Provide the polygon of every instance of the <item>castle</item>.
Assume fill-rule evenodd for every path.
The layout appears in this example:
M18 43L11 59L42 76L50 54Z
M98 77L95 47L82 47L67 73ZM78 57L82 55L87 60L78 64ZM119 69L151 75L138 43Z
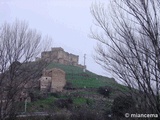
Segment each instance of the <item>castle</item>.
M36 58L36 60L41 60L39 59L49 62L54 62L66 65L70 65L77 66L82 68L86 67L85 66L78 64L79 60L79 56L77 55L72 54L64 51L64 49L60 47L54 47L56 48L51 48L51 51L45 51L41 53L41 58Z

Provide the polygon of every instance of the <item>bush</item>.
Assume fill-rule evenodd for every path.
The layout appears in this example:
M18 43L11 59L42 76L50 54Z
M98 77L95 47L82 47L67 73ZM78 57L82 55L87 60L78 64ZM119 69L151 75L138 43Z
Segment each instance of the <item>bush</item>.
M105 109L104 115L103 115L106 120L112 120L112 111L108 109L106 111Z
M105 97L108 97L109 98L112 91L112 88L107 86L103 86L105 87L99 87L98 89L98 93L99 93Z
M102 115L103 114L101 114L96 111L83 108L84 109L80 109L76 111L74 111L70 117L70 120L103 120L104 119Z
M94 102L94 100L90 99L86 99L86 104L90 106L92 106Z
M57 93L50 93L50 96L53 96L57 98L60 98L61 94L62 93L55 92Z
M66 86L65 84L64 89L69 90L75 90L75 89L72 84L71 82L66 82Z
M65 108L69 109L71 105L73 102L74 101L70 98L66 98L68 99L59 99L54 102L55 103L53 104L59 108Z
M121 96L116 97L114 100L112 108L112 112L114 116L119 117L124 117L125 113L130 113L131 111L131 114L135 106L135 103L132 97L130 96L125 96L119 95Z
M48 97L48 94L42 93L39 92L39 91L35 91L33 92L29 92L29 96L30 96L32 102L39 100L44 99Z
M49 120L69 120L69 115L68 115L65 113L60 113L59 114L55 114L55 115L51 117L53 118Z

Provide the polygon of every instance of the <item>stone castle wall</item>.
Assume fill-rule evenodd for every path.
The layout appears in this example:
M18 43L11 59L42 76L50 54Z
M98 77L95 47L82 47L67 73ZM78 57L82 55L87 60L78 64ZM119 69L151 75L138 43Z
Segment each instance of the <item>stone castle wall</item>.
M56 47L58 48L51 48L51 51L46 51L41 53L41 57L40 59L41 59L48 62L56 62L62 64L68 65L72 65L77 66L83 68L84 66L78 64L79 60L79 56L77 55L72 54L64 51L64 49L60 47ZM39 59L38 57L37 60L39 60Z
M45 92L53 92L51 93L57 92L61 92L63 91L63 87L66 85L65 72L63 70L56 68L55 68L48 70L44 70L43 73L42 77L38 80L40 80L40 91Z
M46 51L41 53L41 59L46 61L49 62L56 62L61 64L70 65L78 65L79 56L77 55L71 54L67 52L66 52L61 48L52 48L51 51Z

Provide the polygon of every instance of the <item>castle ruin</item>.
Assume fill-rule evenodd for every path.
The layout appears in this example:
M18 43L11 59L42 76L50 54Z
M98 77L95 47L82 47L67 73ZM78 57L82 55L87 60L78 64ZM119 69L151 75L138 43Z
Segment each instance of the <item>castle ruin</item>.
M83 68L84 68L84 66L79 64L78 65L79 60L79 56L77 55L72 54L64 51L64 49L60 47L54 47L56 48L51 48L51 51L45 51L41 53L41 58L36 58L36 60L40 60L41 59L48 62L53 62L62 64L66 65L70 65L77 66Z
M65 87L66 81L65 76L65 72L63 70L56 68L55 68L48 70L44 70L43 73L42 77L40 79L40 91L47 92L53 92L51 93L58 92L62 92L63 90L64 85Z

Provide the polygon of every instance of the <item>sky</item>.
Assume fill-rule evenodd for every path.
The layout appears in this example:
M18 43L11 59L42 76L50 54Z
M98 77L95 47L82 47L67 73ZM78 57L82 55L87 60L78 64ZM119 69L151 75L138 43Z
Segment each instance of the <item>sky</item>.
M93 22L93 18L90 12L90 6L96 2L102 2L106 3L106 0L0 0L0 24L2 24L5 22L13 22L17 19L20 20L24 20L28 23L30 28L33 28L41 32L43 36L47 35L51 37L53 39L51 47L61 47L66 51L74 54L79 55L79 63L83 65L84 61L83 57L85 53L86 55L86 62L87 70L91 71L98 74L110 77L112 77L111 73L109 73L105 71L94 61L93 57L95 54L94 48L96 47L97 41L90 38L89 36L91 27L94 26Z

